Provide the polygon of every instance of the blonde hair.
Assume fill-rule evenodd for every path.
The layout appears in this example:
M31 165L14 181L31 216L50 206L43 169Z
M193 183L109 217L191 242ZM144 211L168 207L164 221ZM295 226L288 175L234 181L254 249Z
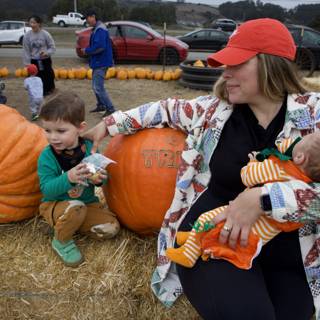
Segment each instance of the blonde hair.
M300 80L295 63L285 58L261 53L257 55L258 61L258 75L259 87L263 95L273 101L282 101L286 94L297 93L304 93L307 91ZM215 84L213 89L216 96L223 100L228 100L228 94L226 90L226 82L222 75Z

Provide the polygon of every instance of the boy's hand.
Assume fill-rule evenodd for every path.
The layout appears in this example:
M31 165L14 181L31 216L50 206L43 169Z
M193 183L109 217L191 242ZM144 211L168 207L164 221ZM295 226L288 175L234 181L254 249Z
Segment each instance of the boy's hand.
M81 163L79 164L68 171L67 174L69 181L72 183L84 185L88 185L86 184L86 180L91 174L85 163Z
M95 185L103 183L103 181L107 179L107 174L106 170L102 169L98 169L100 170L98 171L90 176L91 177L88 177L89 182Z

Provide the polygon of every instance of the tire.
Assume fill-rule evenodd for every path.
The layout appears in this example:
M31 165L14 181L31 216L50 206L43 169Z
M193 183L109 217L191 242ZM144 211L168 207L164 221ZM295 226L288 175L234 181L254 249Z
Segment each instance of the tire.
M19 45L23 45L23 36L21 36L19 40Z
M178 52L173 48L162 48L159 55L159 61L162 65L164 62L164 58L165 60L165 65L178 65L180 60Z
M218 80L223 71L222 68L198 67L193 66L194 61L183 61L180 65L182 72L180 82L181 85L194 89L196 89L208 91L212 91L214 83Z
M58 22L58 25L61 27L66 27L66 23L65 22L61 20L61 21Z
M206 82L213 83L217 80L218 76L214 75L215 76L208 75L210 76L206 76L199 74L201 75L190 73L182 73L182 77L183 79L195 82Z
M295 61L298 67L299 72L304 76L307 77L313 76L312 75L315 70L316 66L316 61L314 55L309 49L305 48L298 48Z

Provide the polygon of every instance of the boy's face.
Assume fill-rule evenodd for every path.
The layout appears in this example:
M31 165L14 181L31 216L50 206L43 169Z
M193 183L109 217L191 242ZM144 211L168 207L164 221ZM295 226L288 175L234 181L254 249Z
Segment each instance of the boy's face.
M60 151L66 149L70 149L75 148L78 144L80 134L84 129L86 125L83 121L78 127L70 123L61 120L55 121L48 121L42 120L42 125L45 131L45 133L49 143L55 150Z

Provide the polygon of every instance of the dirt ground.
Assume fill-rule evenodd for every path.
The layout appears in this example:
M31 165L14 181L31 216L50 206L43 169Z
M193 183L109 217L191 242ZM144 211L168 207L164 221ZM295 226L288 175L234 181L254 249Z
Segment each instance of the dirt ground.
M51 232L43 222L35 218L24 222L0 225L0 319L12 320L21 319L112 319L156 319L200 319L184 296L169 310L157 301L150 288L150 278L155 265L156 237L142 238L124 228L115 239L102 242L96 242L85 237L77 237L76 240L86 259L85 263L75 269L65 267L53 253L50 246ZM106 87L117 109L124 110L148 102L170 97L190 98L209 93L184 88L176 81L166 82L150 80L132 80L122 81L115 79L106 80ZM71 90L79 94L86 104L86 118L90 128L100 121L100 115L88 113L95 103L90 80L56 80L56 87L60 90ZM7 104L16 109L27 118L30 118L27 93L23 88L23 78L10 77L3 79L6 85L5 94L8 99ZM74 67L87 66L81 59L54 59L54 67ZM7 66L11 72L22 65L20 59L8 59L0 60L0 66ZM105 139L100 149L103 150L109 139ZM161 69L161 66L147 66L153 69Z
M194 90L182 87L177 81L166 82L162 81L132 79L123 81L115 79L106 80L105 86L117 110L126 110L144 103L158 100L170 97L176 97L188 99L201 95L207 95L208 91ZM71 90L75 92L85 101L86 109L86 120L89 127L94 126L101 119L99 114L92 114L87 112L95 106L95 97L91 88L91 81L86 79L82 80L67 80L59 79L55 82L58 90ZM15 108L26 117L30 119L30 112L28 108L28 98L26 90L23 87L23 78L17 78L13 76L4 79L6 87L5 94L8 99L7 104ZM78 58L60 59L57 58L53 60L54 68L59 68L63 67L67 68L88 67L86 61ZM13 74L16 68L22 67L21 60L19 59L2 58L0 62L0 66L7 66ZM147 65L147 67L153 70L162 70L162 65ZM142 65L126 65L117 65L117 67L123 66L128 68L141 67L145 67ZM171 66L166 69L174 69L178 66ZM101 145L104 146L106 142Z

